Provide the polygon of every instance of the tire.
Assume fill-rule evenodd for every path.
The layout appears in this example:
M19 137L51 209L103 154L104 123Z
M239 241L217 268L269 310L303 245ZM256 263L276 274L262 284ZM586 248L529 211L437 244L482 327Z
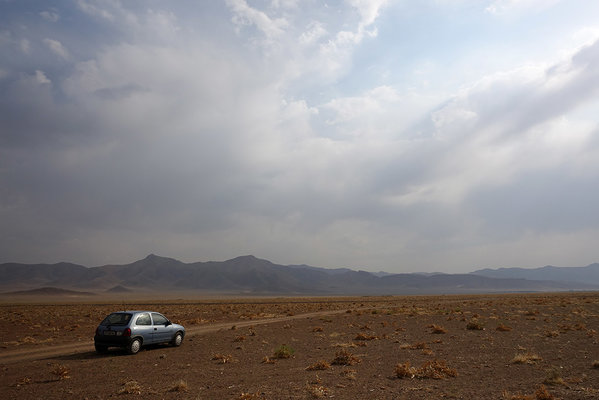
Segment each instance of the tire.
M177 332L174 337L171 343L173 346L178 347L182 344L183 340L183 336L181 332Z
M106 346L95 344L95 349L97 353L106 353L108 349L108 347Z
M129 353L130 354L134 354L138 353L141 348L142 343L140 339L139 338L135 338L137 339L132 340L132 342L128 345L127 350Z

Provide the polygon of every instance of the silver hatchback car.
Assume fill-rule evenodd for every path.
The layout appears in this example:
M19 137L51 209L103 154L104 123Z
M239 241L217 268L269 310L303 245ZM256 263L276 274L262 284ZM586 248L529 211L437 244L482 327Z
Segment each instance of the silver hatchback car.
M125 348L131 354L136 354L143 346L151 344L169 343L175 346L181 346L185 334L185 330L183 326L171 322L163 315L157 312L149 311L123 311L109 314L100 324L95 331L94 341L96 352L106 352L109 347L118 347Z

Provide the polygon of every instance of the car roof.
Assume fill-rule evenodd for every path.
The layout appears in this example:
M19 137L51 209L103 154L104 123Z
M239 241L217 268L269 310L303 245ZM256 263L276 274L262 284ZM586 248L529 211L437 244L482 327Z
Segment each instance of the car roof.
M124 311L117 311L112 313L128 313L132 314L145 313L157 313L163 315L160 313L155 311L145 310L128 310Z

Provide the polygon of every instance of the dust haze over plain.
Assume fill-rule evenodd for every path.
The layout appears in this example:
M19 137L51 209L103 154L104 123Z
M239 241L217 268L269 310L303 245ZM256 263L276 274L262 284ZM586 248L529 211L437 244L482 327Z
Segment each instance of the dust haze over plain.
M492 0L359 1L235 0L207 2L177 1L2 1L0 10L0 262L74 262L89 266L130 262L151 253L187 261L223 260L248 253L279 263L407 272L418 271L463 272L485 267L558 265L583 266L598 261L599 211L599 3L586 1Z

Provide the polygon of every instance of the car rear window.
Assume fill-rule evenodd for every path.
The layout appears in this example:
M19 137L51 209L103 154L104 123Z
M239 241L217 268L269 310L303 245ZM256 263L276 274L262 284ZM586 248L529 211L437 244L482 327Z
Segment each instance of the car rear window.
M132 314L126 313L113 313L109 315L102 321L101 325L123 325L123 326L128 324L132 316Z

